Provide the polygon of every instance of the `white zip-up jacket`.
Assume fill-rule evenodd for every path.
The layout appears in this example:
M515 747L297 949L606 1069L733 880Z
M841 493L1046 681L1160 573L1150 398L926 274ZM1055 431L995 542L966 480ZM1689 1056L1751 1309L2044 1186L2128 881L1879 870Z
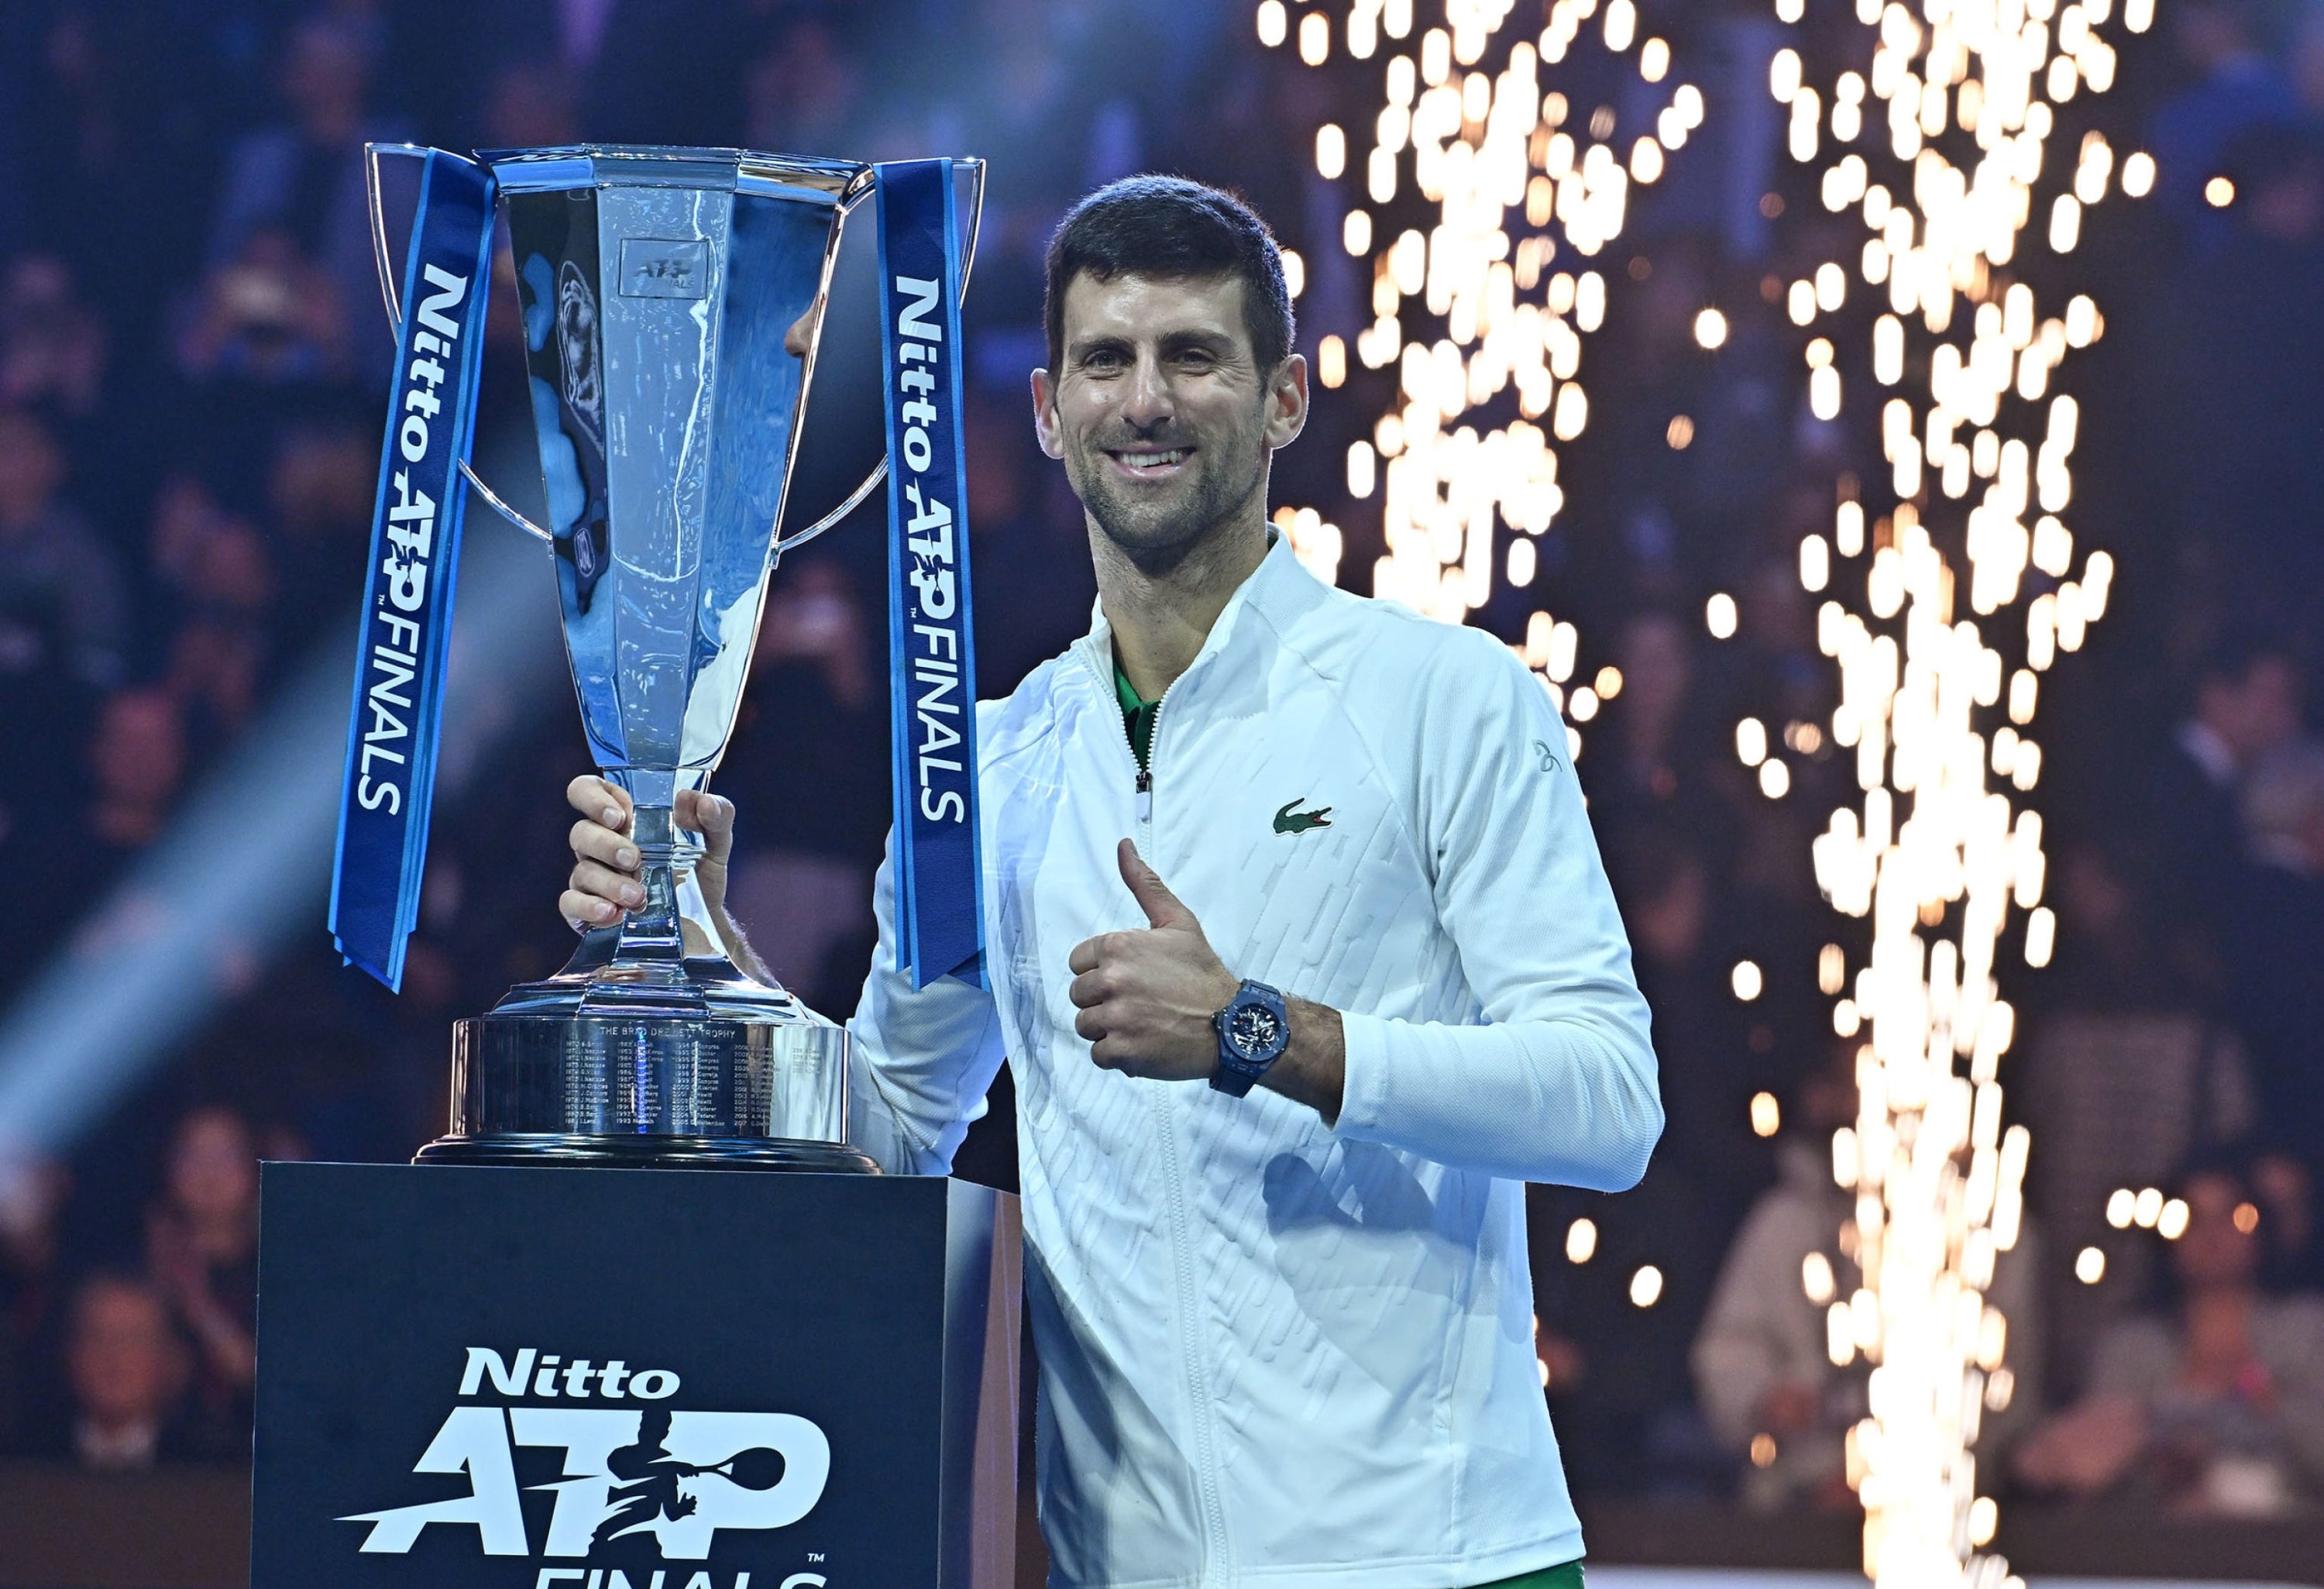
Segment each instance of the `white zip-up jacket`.
M1041 1372L1038 1492L1054 1584L1076 1589L1326 1585L1333 1589L1464 1589L1583 1554L1537 1376L1521 1182L1625 1189L1641 1178L1662 1122L1647 1020L1556 714L1541 686L1498 641L1324 586L1277 540L1159 706L1143 785L1125 732L1106 623L978 713L990 993L949 979L916 993L894 967L892 854L875 891L881 943L853 1030L857 1141L893 1172L943 1173L1005 1053L1016 1076L1028 1303ZM1343 1013L1346 1095L1336 1123L1264 1087L1242 1097L1098 1068L1074 1028L1068 954L1091 935L1147 925L1114 856L1125 835L1194 913L1228 969Z

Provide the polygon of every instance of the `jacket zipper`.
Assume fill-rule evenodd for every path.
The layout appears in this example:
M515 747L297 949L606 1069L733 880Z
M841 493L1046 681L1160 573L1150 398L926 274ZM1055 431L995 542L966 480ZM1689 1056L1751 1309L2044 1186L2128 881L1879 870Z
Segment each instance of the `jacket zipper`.
M1223 1577L1230 1557L1218 1480L1208 1377L1201 1354L1200 1334L1191 1323L1201 1304L1189 1235L1185 1190L1179 1159L1171 1090L1158 1089L1155 1098L1169 1205L1174 1283L1180 1300L1180 1347L1196 1452L1194 1464L1205 1542L1203 1579L1207 1584ZM1162 716L1179 682L1175 679L1157 703L1145 765L1139 766L1125 718L1120 718L1122 742L1136 771L1133 787L1140 853L1151 862L1154 821L1153 770L1160 745ZM1102 677L1100 682L1111 689L1111 679Z
M1174 680L1156 703L1153 725L1149 734L1148 756L1144 764L1139 764L1126 718L1121 721L1121 741L1135 771L1133 784L1135 818L1139 825L1141 854L1147 851L1153 828L1153 765L1159 739L1162 714L1178 682ZM1101 675L1101 685L1111 691L1112 679Z

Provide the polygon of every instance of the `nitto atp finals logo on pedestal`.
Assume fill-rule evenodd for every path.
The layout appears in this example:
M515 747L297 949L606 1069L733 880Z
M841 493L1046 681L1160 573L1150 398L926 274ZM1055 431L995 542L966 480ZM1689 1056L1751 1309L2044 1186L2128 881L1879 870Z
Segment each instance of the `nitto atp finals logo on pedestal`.
M252 1589L1007 1589L1013 1576L1018 1246L1013 1197L935 1178L674 1170L269 1164L263 1173Z
M650 1546L666 1563L705 1563L718 1530L783 1529L806 1519L824 1494L830 1473L831 1444L814 1421L789 1413L690 1409L665 1405L682 1387L681 1376L667 1368L633 1372L620 1358L600 1364L525 1347L510 1354L471 1346L454 1406L411 1470L416 1475L464 1474L469 1492L341 1519L372 1526L358 1548L364 1553L407 1554L429 1528L472 1531L483 1555L580 1560L616 1548L626 1539ZM546 1487L555 1497L544 1533L537 1539L528 1531L516 1474L516 1447L544 1448L558 1455L559 1478ZM719 1589L720 1581L706 1571L669 1581L668 1589ZM540 1584L581 1581L584 1572L544 1567ZM825 1585L825 1575L803 1572L784 1580L784 1589ZM526 1397L561 1398L585 1405L523 1405ZM607 1568L602 1589L632 1576L621 1568ZM641 1589L664 1589L665 1571L657 1569ZM744 1571L733 1581L748 1589Z

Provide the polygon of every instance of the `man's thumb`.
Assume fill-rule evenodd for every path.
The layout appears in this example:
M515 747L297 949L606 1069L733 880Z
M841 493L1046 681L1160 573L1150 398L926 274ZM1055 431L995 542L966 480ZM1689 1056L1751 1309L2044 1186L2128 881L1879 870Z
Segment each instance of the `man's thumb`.
M1158 874L1138 853L1133 841L1124 837L1119 845L1118 855L1122 879L1148 918L1151 928L1173 927L1199 928L1194 913L1168 890Z
M679 791L677 816L680 825L704 836L706 859L714 864L724 864L732 849L735 825L735 808L731 801L706 791Z

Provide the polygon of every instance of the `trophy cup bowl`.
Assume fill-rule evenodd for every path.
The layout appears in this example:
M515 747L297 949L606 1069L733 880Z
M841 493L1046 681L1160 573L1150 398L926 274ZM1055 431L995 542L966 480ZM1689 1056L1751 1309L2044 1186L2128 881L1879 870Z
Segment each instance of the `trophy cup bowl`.
M780 551L817 535L868 494L880 473L807 530L777 540L843 224L877 180L871 165L727 150L597 145L487 153L515 265L549 524L533 526L469 473L469 488L552 548L567 655L591 753L604 776L631 795L646 900L617 926L587 932L568 965L549 979L515 987L489 1012L456 1022L449 1132L419 1151L423 1163L652 1165L874 1171L872 1160L848 1142L848 1033L784 991L748 979L724 954L690 875L697 848L673 823L677 792L705 788L733 730L757 634L766 584ZM374 228L392 314L397 313L379 202L377 147L373 151Z

